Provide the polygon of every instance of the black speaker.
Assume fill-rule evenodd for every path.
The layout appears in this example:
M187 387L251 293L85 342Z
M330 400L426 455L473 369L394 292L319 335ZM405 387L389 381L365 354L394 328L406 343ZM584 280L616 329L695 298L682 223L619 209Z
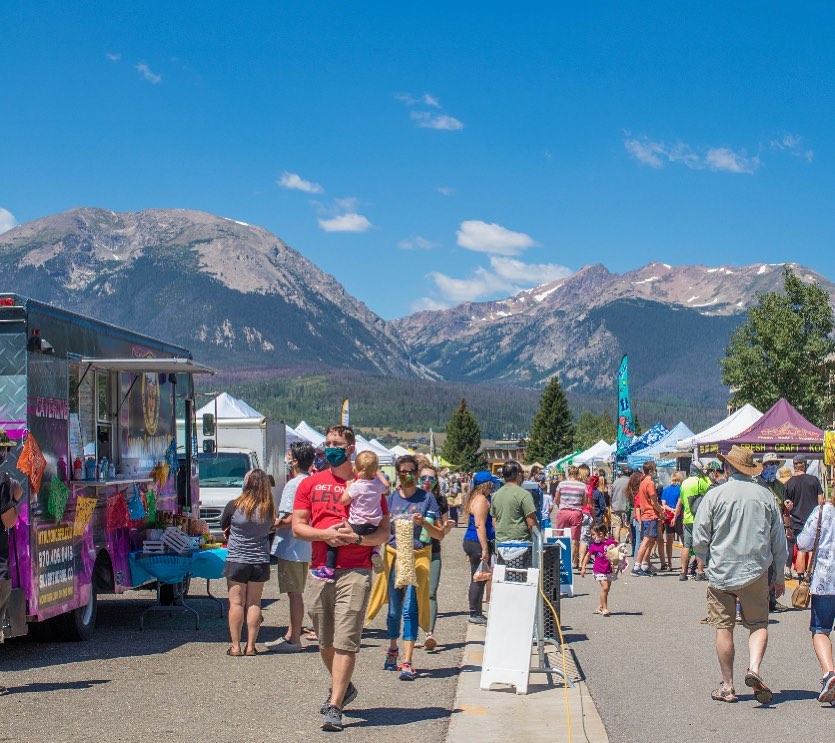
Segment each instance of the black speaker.
M543 548L541 569L542 591L553 606L559 618L560 614L560 564L562 551L559 544L544 544ZM543 611L544 615L543 630L543 637L559 643L559 634L556 622L550 607L543 601Z

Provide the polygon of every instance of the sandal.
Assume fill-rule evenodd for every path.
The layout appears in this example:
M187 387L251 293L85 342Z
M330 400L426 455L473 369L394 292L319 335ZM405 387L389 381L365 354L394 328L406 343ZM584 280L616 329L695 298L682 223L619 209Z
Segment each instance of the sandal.
M318 637L313 627L305 625L307 626L303 626L301 631L308 641L314 642L318 642Z
M609 617L611 616L611 612L608 610L604 610L599 613L604 617Z
M593 614L602 615L603 615L603 611L599 608L598 608L594 610L593 609Z
M251 648L253 649L247 649L244 654L245 656L250 657L255 656L259 654L258 650L255 648Z
M727 689L723 686L725 685L721 681L719 687L711 692L711 700L732 703L737 702L737 697L733 688Z
M226 650L226 655L232 657L241 657L243 656L243 652L239 650L236 653L231 647Z
M753 689L755 698L759 704L764 705L770 704L773 698L773 693L767 686L759 675L753 672L748 669L744 681L747 686Z

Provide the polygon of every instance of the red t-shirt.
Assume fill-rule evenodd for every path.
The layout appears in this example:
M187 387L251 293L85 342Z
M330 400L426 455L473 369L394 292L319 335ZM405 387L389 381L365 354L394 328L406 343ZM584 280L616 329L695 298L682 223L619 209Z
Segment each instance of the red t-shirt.
M304 479L297 488L293 510L307 510L310 514L310 526L319 529L324 529L341 524L343 520L348 520L350 505L343 505L341 501L348 482L337 477L329 470L322 472ZM348 545L338 548L336 569L366 568L370 570L372 548L367 546ZM328 545L322 541L314 541L312 545L312 554L311 567L315 568L324 566ZM388 504L384 494L381 498L382 515L388 515Z

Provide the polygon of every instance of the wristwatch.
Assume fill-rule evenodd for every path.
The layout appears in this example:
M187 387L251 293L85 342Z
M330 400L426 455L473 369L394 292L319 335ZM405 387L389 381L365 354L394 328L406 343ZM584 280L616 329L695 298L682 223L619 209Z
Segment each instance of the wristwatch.
M363 537L361 534L357 534L357 538L355 542L355 545L361 545L363 541Z

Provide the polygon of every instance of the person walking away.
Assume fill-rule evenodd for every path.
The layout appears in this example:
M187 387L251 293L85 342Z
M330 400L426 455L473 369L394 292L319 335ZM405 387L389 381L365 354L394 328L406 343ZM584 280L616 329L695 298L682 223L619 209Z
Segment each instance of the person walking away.
M612 536L619 544L621 541L623 528L627 531L627 542L631 542L631 532L629 528L628 515L629 502L627 493L629 478L633 471L629 466L621 468L620 475L611 483L611 530Z
M702 463L695 459L690 466L690 476L683 481L680 488L680 495L679 504L677 510L681 513L683 535L682 540L683 546L681 552L681 573L679 580L684 582L688 579L693 543L693 526L695 515L691 509L691 502L694 497L703 497L707 492L711 484L710 479L705 475ZM693 579L706 582L707 578L704 571L704 563L696 554L696 571Z
M229 605L228 619L232 646L226 651L229 656L257 655L256 642L263 616L261 610L261 600L265 582L269 579L270 571L269 538L277 525L269 475L261 469L255 469L246 474L242 494L227 505L221 516L220 527L228 536L228 552L223 574L227 578ZM244 622L247 628L247 640L245 650L241 650L241 636Z
M683 539L683 530L682 515L679 507L682 478L682 473L674 472L670 479L670 484L663 488L660 499L664 515L664 542L659 547L659 552L663 554L661 569L673 571L673 543L676 535L679 539Z
M786 547L781 516L772 494L755 481L763 466L754 462L752 450L734 445L728 454L720 456L728 481L708 491L697 510L693 531L693 543L696 553L704 560L709 581L707 599L709 623L716 629L716 650L722 677L721 684L710 694L713 700L727 702L737 702L733 679L733 669L735 652L733 635L739 602L742 624L749 632L749 662L744 683L753 689L756 700L761 704L769 704L774 696L759 673L768 641L769 565L774 568L776 596L781 596L785 588L780 568L785 560Z
M650 556L658 536L658 526L662 513L662 509L659 503L653 478L656 471L656 466L654 462L648 461L643 464L643 477L639 487L638 496L641 524L641 544L632 571L632 576L649 577L653 575L650 562Z
M19 509L19 503L23 494L23 489L20 483L4 473L0 477L0 644L4 643L3 629L11 593L11 580L9 571L10 553L8 532L17 524ZM0 684L0 695L4 695L9 692L6 686Z
M351 682L360 644L366 609L371 591L371 550L389 540L390 529L387 500L381 496L382 520L372 535L357 535L348 523L350 505L346 505L342 498L353 475L351 456L355 449L355 434L349 426L336 425L328 428L324 445L324 454L329 468L307 478L297 486L292 523L293 534L297 539L312 542L311 568L324 567L328 546L340 547L333 582L314 580L308 582L304 600L318 638L320 655L331 677L331 687L321 709L323 731L339 731L343 729L342 712L344 706L354 700L359 692Z
M593 559L593 576L600 584L600 603L593 613L608 617L611 613L608 607L608 595L613 581L617 579L618 574L614 569L607 555L607 549L618 543L608 535L608 529L606 525L601 523L596 523L592 528L592 542L581 564L580 571L581 577L585 577L588 561Z
M769 490L773 495L781 513L783 513L785 496L785 485L777 477L778 472L783 463L774 452L769 452L762 457L763 471L757 478L758 483ZM778 602L772 588L770 589L769 600L769 612L778 613L788 611L788 607ZM769 585L774 584L774 576L769 574Z
M591 542L591 526L594 521L594 508L593 491L590 481L591 472L588 465L578 465L578 479L586 486L586 499L582 508L582 518L581 531L578 560L581 561L586 553Z
M282 653L296 653L302 649L301 638L304 609L303 595L311 556L311 543L294 538L292 531L292 516L297 488L310 475L309 471L314 461L315 449L312 444L305 441L295 441L290 448L290 461L292 477L283 488L280 500L278 526L271 552L277 559L277 575L279 592L288 596L289 604L289 621L286 633L275 640L264 644L268 651Z
M417 676L413 663L413 653L420 629L429 630L429 589L431 565L431 549L428 537L424 542L421 537L424 529L427 536L442 540L447 532L439 522L439 505L434 495L418 487L419 463L414 455L405 455L398 458L394 464L400 486L388 498L388 509L392 519L389 538L385 551L385 570L377 577L365 619L370 622L384 603L389 604L386 622L389 644L383 664L384 670L400 671L399 680L413 681ZM413 550L417 585L408 584L401 587L397 586L396 564L398 547L395 526L397 520L412 521L412 543L409 547ZM403 658L400 664L398 642L402 630Z
M469 622L475 624L486 625L487 621L482 608L486 583L482 580L475 580L475 576L481 564L489 565L494 551L495 537L494 525L490 512L490 501L493 490L493 479L491 473L486 471L479 471L473 476L470 488L463 501L462 512L469 522L463 540L463 549L469 560L471 577L468 590Z
M813 475L807 473L807 458L803 455L798 455L793 458L794 475L785 485L785 505L789 512L789 527L794 537L801 532L811 512L818 504L823 492L819 479ZM803 579L807 567L808 553L799 549L794 563L800 579Z
M442 559L441 542L433 537L431 541L430 592L429 600L430 604L430 615L429 628L425 636L423 646L429 652L436 650L437 642L434 636L438 610L437 595L442 566ZM447 499L441 491L437 468L427 464L422 464L419 471L418 485L421 489L434 495L438 503L440 519L439 523L447 535L456 524L448 516L450 509Z
M813 648L822 669L821 687L818 696L818 702L835 705L835 672L830 634L835 628L835 494L831 493L824 503L814 508L797 538L798 548L812 555L809 569L812 575L811 588L811 609L810 630L812 634Z
M633 547L632 554L633 558L636 558L641 545L641 516L639 496L640 485L643 478L643 471L633 471L627 486L627 492L628 502L631 506L631 517L630 524L631 542Z
M549 487L543 489L543 495L542 508L540 514L541 529L550 529L552 525L551 514L554 504L554 498Z
M572 568L579 569L579 548L581 536L583 517L582 509L587 501L587 492L585 484L578 479L578 468L572 465L567 468L566 479L558 482L554 498L554 506L557 510L556 524L558 530L571 529Z
M532 494L520 486L524 479L523 469L518 462L512 460L503 464L501 472L505 484L493 495L490 512L493 519L497 546L503 542L520 541L531 541L531 530L537 526L536 506Z

